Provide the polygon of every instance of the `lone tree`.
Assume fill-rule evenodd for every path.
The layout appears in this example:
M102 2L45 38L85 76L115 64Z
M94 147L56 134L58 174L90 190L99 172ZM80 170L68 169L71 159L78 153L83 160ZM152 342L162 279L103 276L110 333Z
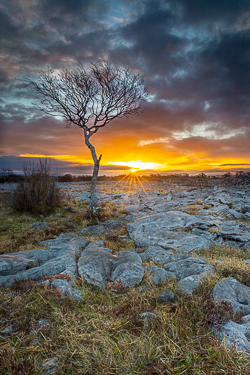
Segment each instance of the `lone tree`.
M54 116L62 115L68 125L74 124L83 129L85 141L85 143L90 150L94 163L93 174L91 184L91 194L90 209L94 216L99 205L96 192L96 184L102 155L97 157L95 148L90 142L90 138L100 129L116 118L122 118L139 112L141 108L141 102L146 100L147 94L142 77L140 73L131 73L128 67L120 67L112 65L104 59L100 59L97 63L91 63L91 67L85 68L81 63L74 70L62 70L59 74L55 74L53 69L48 68L47 72L42 72L37 80L28 80L30 84L34 87L40 98L40 109L47 114Z

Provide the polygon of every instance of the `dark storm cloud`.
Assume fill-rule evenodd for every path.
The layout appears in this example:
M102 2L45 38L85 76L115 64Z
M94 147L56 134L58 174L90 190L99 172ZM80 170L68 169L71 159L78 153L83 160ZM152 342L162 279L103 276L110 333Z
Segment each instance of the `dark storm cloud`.
M173 140L173 146L184 150L207 148L209 153L224 153L237 156L246 153L250 124L250 4L248 0L219 0L215 1L177 0L112 1L94 0L7 0L0 8L0 39L1 61L0 77L1 131L4 136L4 151L11 154L11 149L21 153L29 149L41 152L51 149L69 148L62 133L62 124L59 120L42 118L36 106L32 105L34 94L24 81L25 77L33 77L48 65L58 68L72 67L75 62L95 60L101 55L106 56L114 63L125 63L134 69L141 69L152 97L151 101L144 105L144 112L138 116L131 117L128 121L120 120L102 130L103 140L107 141L110 135L134 137L136 141L166 137ZM205 137L190 137L176 142L172 134L187 130L191 131L194 125L206 123L217 127L216 134L220 136L232 130L245 129L245 133L228 139L212 140ZM76 129L68 132L71 146L78 133Z
M157 100L166 99L171 100L175 99L182 103L190 102L190 108L195 105L198 112L202 109L207 120L214 121L220 119L230 126L249 126L250 114L249 108L250 88L250 22L247 29L242 30L222 28L218 29L218 19L222 25L230 19L235 26L239 17L244 15L244 10L250 8L249 2L226 2L222 1L217 3L202 1L196 4L191 1L186 1L182 3L179 1L180 8L178 13L174 13L174 10L163 10L154 6L153 11L148 5L147 12L132 23L126 26L122 30L123 37L132 42L133 46L128 49L134 56L139 53L147 70L149 85L155 94ZM197 26L196 21L205 19L210 26L209 33L205 27ZM209 101L211 109L205 113L204 109L205 101ZM173 34L173 29L179 27L177 36ZM189 26L188 32L180 25L184 24Z
M222 0L210 1L202 0L204 1L188 0L173 0L169 2L171 2L174 6L179 8L185 21L192 24L195 23L201 24L205 23L226 22L234 22L236 18L240 15L245 11L249 10L249 0Z

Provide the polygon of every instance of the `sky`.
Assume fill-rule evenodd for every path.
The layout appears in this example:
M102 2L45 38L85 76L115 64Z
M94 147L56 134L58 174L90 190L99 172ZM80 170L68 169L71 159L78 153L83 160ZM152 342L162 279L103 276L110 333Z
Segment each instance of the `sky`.
M91 138L98 155L102 154L100 174L112 175L129 172L131 168L156 172L218 173L225 171L250 170L250 0L154 0L116 0L9 0L0 2L0 168L9 168L19 173L28 161L38 157L48 157L51 161L51 167L60 174L92 174L92 161L89 149L85 146L82 130L74 125L67 127L63 120L46 115L39 110L32 87L28 85L26 78L36 79L48 66L58 71L62 69L73 69L77 63L89 64L102 56L115 65L127 65L132 71L140 70L145 79L145 83L150 94L148 102L143 103L142 112L128 118L116 119L100 130Z

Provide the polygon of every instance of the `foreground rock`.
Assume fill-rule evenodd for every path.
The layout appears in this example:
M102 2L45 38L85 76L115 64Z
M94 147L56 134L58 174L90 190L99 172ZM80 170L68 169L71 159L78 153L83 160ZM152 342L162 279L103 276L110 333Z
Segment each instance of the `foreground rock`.
M159 302L166 303L174 302L175 298L175 294L169 289L164 290L160 295L159 295L152 298L152 300Z
M225 345L234 349L238 351L250 352L250 340L249 342L250 334L250 322L249 322L245 324L238 324L232 321L230 321L221 327L214 330L215 335L222 340L222 341Z
M53 240L44 241L44 242L40 244L50 246L48 250L40 249L9 254L0 255L0 286L8 286L19 280L26 280L31 279L35 281L41 280L47 276L52 276L58 274L68 274L75 281L77 277L77 258L89 242L85 237L79 237L75 235L63 235Z
M81 298L83 295L83 294L80 290L76 289L73 284L64 279L54 279L51 283L51 285L55 288L65 297L70 297L77 300Z
M242 284L233 277L228 278L223 280L217 283L213 289L212 294L215 300L220 301L224 300L230 302L232 306L234 312L241 312L246 315L250 314L250 288Z
M170 279L178 279L177 287L185 294L192 294L203 280L205 276L214 272L214 267L206 262L205 260L199 257L193 257L186 254L178 253L174 254L171 250L165 250L160 246L149 246L145 252L139 254L142 260L149 260L158 263L165 263L162 269L156 266L144 266L144 269L150 273L149 279L151 280L153 284L158 285Z
M214 272L214 267L206 262L204 259L197 257L187 257L186 259L178 260L179 261L170 262L164 265L164 269L170 272L173 272L178 280L180 280L193 275L206 275L210 274Z
M168 272L165 270L156 266L144 266L144 269L149 272L150 276L149 275L149 279L153 284L158 285L165 282L169 279L175 279L175 274L171 272Z
M242 223L237 223L233 221L225 221L227 222L222 222L219 227L219 229L218 236L222 237L222 239L226 242L230 243L233 245L246 248L246 249L250 249L250 227Z
M204 275L203 274L199 274L197 275L192 275L184 278L177 283L177 287L182 293L186 295L190 295L197 289L200 284L204 279Z
M87 283L100 288L103 289L111 282L118 282L121 280L125 285L128 288L132 287L138 284L142 281L144 274L144 269L141 265L142 261L138 254L134 250L125 251L118 253L117 256L111 254L109 249L96 249L96 247L91 248L91 243L82 253L78 263L78 269L79 275L83 277Z

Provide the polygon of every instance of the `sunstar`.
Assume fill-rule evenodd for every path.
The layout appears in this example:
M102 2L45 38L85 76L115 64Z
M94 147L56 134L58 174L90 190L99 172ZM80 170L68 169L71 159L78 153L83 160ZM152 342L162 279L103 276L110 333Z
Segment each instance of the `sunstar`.
M161 169L165 167L163 164L154 163L152 162L146 162L138 161L131 160L133 161L123 162L120 161L116 162L109 162L108 164L123 166L126 166L131 168L131 172L135 172L137 170L141 170L152 169L156 170Z

